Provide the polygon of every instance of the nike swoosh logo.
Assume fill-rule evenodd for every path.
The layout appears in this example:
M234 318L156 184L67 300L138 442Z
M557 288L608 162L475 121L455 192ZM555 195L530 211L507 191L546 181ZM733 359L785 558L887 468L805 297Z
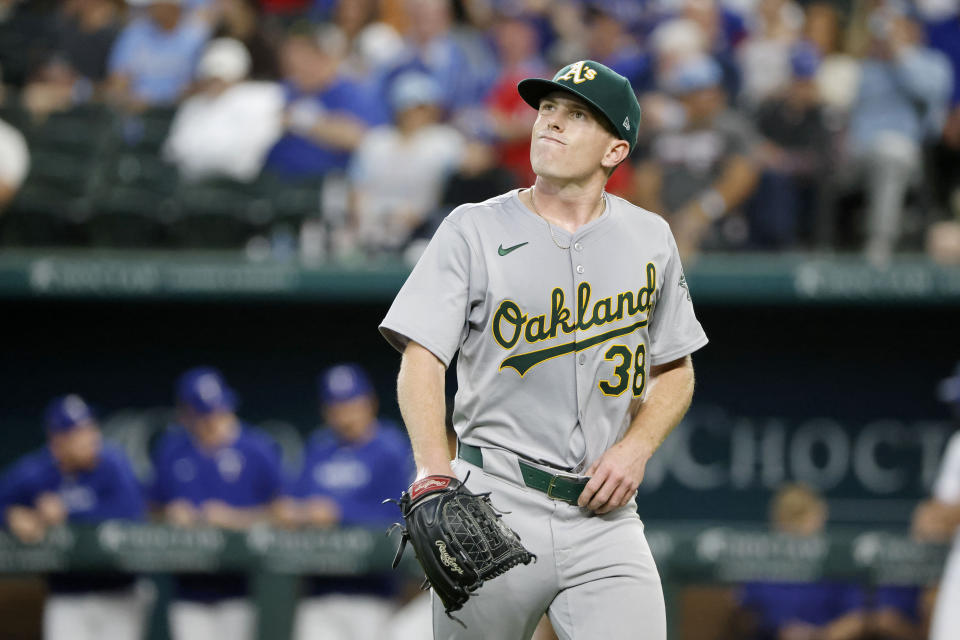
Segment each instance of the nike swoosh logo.
M498 254L501 256L505 256L517 249L529 243L527 241L522 243L518 244L505 249L501 244L498 248Z

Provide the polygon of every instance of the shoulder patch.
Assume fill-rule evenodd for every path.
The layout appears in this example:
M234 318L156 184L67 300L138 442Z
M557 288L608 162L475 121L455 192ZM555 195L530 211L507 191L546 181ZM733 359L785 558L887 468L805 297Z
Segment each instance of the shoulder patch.
M685 275L681 273L678 283L678 286L682 288L686 291L686 296L688 301L691 301L691 298Z

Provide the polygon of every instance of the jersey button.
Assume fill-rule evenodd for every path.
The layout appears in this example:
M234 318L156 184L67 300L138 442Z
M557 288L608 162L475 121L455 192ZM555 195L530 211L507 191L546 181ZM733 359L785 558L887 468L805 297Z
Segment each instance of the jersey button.
M583 245L579 242L578 242L574 244L574 248L578 251L582 251L583 247Z
M578 361L580 365L584 365L586 361L586 357L585 354L580 354L578 358Z
M584 269L583 265L577 265L576 267L576 271L578 274L582 274L584 273Z

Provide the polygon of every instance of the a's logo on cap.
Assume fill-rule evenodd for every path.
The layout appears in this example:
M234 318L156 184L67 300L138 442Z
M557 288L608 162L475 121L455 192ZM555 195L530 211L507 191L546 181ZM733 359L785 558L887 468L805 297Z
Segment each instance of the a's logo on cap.
M624 120L623 122L623 126L628 132L630 129L630 123L628 115Z
M589 80L593 80L597 76L597 71L585 65L585 61L580 61L570 65L565 73L557 76L554 80L557 81L564 80L568 81L572 80L574 84L579 84Z

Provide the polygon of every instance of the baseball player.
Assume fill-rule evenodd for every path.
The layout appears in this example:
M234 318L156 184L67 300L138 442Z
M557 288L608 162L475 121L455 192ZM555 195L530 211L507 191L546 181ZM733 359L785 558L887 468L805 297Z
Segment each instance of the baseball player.
M930 640L953 640L960 637L960 432L956 432L949 440L934 487L932 499L920 505L914 516L913 528L916 535L923 539L943 541L953 538L953 546L942 576L931 625ZM960 420L960 364L953 375L941 382L939 389L940 398L951 405L956 416Z
M267 518L268 510L279 493L281 481L279 446L266 435L241 423L236 414L236 395L216 369L199 367L183 373L177 384L178 417L183 428L175 428L161 439L154 453L154 480L150 496L155 508L161 509L167 522L179 526L210 525L241 531ZM177 575L174 599L169 608L170 629L175 640L243 639L252 637L255 624L253 607L248 600L246 578L243 574Z
M412 481L414 474L413 457L407 440L396 425L377 418L378 403L372 386L364 370L356 364L341 364L326 370L319 378L319 395L324 421L327 427L314 433L306 447L302 472L286 493L291 496L282 502L286 525L387 527L396 519L395 506L382 504L384 496L396 495ZM307 581L307 595L298 605L294 628L295 640L362 640L382 636L384 623L392 612L399 585L396 576L391 572L384 575L353 577L311 578Z
M65 523L95 523L112 519L143 520L145 507L139 484L126 457L119 448L102 442L100 431L92 411L79 395L66 395L53 400L45 411L47 446L24 457L0 478L0 503L7 528L21 540L29 544L42 540L48 527ZM99 640L104 638L135 639L143 635L147 601L135 589L136 577L128 574L105 572L52 574L47 577L49 594L45 603L43 621L44 637L49 640Z
M639 629L646 640L666 638L665 606L659 577L633 499L648 460L688 408L694 387L690 354L708 342L694 312L673 237L665 220L603 191L607 178L635 147L641 110L628 80L603 65L586 59L564 67L551 80L526 79L517 86L520 94L538 113L532 131L531 166L537 176L534 186L457 208L444 220L379 327L388 341L403 354L397 397L412 442L419 478L457 475L474 492L489 491L494 505L538 560L487 581L456 615L465 626L444 615L443 607L434 601L434 638L529 638L545 610L560 639L635 638ZM456 459L450 463L444 431L444 371L459 350L453 421L460 442Z

